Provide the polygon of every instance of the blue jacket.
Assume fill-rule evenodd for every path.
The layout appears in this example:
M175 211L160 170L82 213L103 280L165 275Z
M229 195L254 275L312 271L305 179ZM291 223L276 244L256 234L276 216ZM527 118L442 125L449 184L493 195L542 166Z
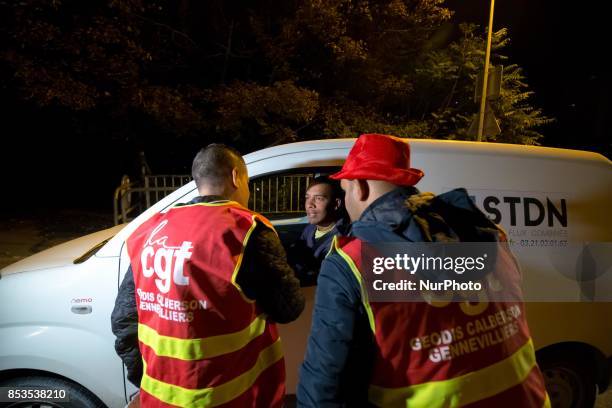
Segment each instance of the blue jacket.
M347 265L338 254L332 254L323 261L318 281L311 331L304 360L300 372L300 380L297 392L298 406L319 407L352 406L363 406L367 404L367 393L372 360L374 353L374 344L365 311L362 306L359 284ZM382 196L372 203L352 226L351 235L367 242L412 242L433 241L445 239L468 241L491 241L497 239L497 228L473 203L462 188L434 197L427 193L420 195L415 187L396 189ZM413 212L419 205L418 199L411 210L407 204L407 198L422 197L431 211L443 205L445 216L454 218L453 227L443 222L437 223L438 217L428 217L429 228L424 229L422 223L416 222Z
M316 282L322 262L326 256L330 249L334 236L345 233L348 224L344 218L340 218L336 223L333 229L323 236L319 238L315 238L315 233L318 226L310 224L306 225L299 239L288 248L287 255L289 263L293 268L297 277L299 278L302 286L314 286Z

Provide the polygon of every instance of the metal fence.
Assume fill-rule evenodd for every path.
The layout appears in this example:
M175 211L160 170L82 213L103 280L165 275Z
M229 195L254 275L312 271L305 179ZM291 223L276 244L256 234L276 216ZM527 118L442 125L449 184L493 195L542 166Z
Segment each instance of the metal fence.
M144 189L143 191L146 208L148 208L164 197L180 187L191 181L191 176L187 175L152 175L144 177Z
M292 214L304 212L304 196L306 189L312 178L312 175L306 174L297 174L293 175L263 177L250 183L250 187L251 195L249 201L249 208L264 215L272 217L283 214Z
M187 175L148 175L143 177L143 182L131 182L127 176L123 176L121 184L115 191L114 198L114 221L115 225L131 221L135 217L160 200L191 180L191 176Z
M304 197L306 189L312 178L312 174L293 174L287 175L263 177L250 182L250 191L249 208L272 218L284 215L290 215L304 212ZM190 175L146 175L141 183L131 182L127 176L123 177L121 184L115 191L114 198L114 221L115 225L128 222L157 202L191 180Z

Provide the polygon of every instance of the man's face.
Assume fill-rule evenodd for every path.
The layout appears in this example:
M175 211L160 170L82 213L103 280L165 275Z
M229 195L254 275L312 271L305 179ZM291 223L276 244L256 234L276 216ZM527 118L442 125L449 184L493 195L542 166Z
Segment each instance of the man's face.
M239 171L239 183L237 187L236 196L235 201L247 208L250 195L249 182L248 171L246 167L242 167Z
M356 221L360 218L361 214L355 194L355 186L356 180L351 180L341 179L341 187L345 193L345 197L344 201L346 209L352 222Z
M305 207L308 220L310 224L325 226L336 221L334 218L337 207L337 202L332 197L332 187L324 183L311 186L306 192L305 199Z

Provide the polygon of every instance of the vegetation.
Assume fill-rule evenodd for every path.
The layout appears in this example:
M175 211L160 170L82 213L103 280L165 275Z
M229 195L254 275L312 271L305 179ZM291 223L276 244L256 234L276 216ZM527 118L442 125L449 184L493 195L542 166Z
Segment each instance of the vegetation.
M223 141L247 151L291 141L354 136L369 131L409 137L468 139L467 128L478 106L473 99L475 80L484 63L484 31L473 25L450 25L451 11L439 0L313 0L278 2L264 1L120 0L23 0L16 2L0 1L0 59L1 85L6 94L40 109L53 109L66 117L76 133L88 138L109 138L131 142L141 147L154 137L171 138L183 143ZM529 102L530 92L519 67L502 55L510 40L505 28L494 33L492 63L505 65L501 97L492 105L503 132L492 140L536 145L541 137L537 128L551 120Z

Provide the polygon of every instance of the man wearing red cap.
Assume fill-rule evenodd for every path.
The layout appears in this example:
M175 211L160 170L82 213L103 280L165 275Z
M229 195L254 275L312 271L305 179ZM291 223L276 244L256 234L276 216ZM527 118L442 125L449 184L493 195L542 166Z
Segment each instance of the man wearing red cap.
M457 330L458 325L468 325L480 317L505 313L510 304L496 301L485 302L475 311L463 303L453 302L371 302L368 295L365 265L362 261L362 243L411 242L497 242L495 248L503 248L504 233L476 208L463 188L436 196L430 193L420 193L414 186L424 175L422 171L410 167L410 147L404 139L386 135L366 134L357 140L340 172L330 177L340 180L345 193L346 208L353 223L350 237L335 238L330 253L323 262L319 277L311 330L305 360L301 368L297 397L299 406L318 407L348 406L419 407L550 407L541 374L535 361L535 354L521 302L512 303L513 332L497 343L442 357L431 353L440 345L441 333L447 333L445 344L461 340L477 340ZM494 255L513 285L521 277L510 253L502 249Z

